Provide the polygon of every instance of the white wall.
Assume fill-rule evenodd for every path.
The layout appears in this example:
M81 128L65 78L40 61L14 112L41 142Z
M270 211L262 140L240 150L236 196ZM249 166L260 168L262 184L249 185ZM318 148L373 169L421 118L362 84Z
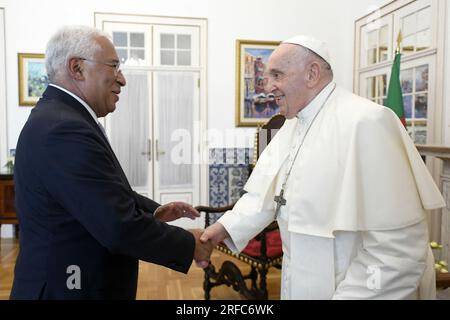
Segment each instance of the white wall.
M31 107L18 107L18 95L17 52L44 53L46 41L57 28L65 24L94 24L94 12L107 12L208 18L208 82L209 128L215 128L227 134L226 142L213 141L211 147L252 147L254 129L235 128L235 39L268 40L282 40L297 34L311 34L329 43L337 82L347 88L352 90L353 45L354 21L378 5L386 4L387 0L277 0L230 0L221 2L208 0L155 0L151 1L133 0L121 1L99 0L79 0L75 2L52 0L0 0L0 7L5 7L6 33L7 87L8 115L8 147L15 148L20 130L28 117Z

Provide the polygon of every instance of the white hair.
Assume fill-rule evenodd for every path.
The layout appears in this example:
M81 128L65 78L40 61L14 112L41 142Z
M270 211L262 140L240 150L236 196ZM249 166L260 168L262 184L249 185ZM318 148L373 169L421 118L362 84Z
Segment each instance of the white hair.
M333 78L333 71L330 64L326 61L320 56L316 53L308 48L298 45L297 48L297 57L300 61L304 61L303 63L304 65L312 61L312 60L316 60L320 64L321 68L324 73L332 78Z
M111 38L108 34L95 28L86 26L65 26L58 30L51 38L47 44L45 56L46 56L46 68L49 80L52 81L65 72L68 60L73 57L78 57L92 59L97 50L101 49L96 39L102 37Z

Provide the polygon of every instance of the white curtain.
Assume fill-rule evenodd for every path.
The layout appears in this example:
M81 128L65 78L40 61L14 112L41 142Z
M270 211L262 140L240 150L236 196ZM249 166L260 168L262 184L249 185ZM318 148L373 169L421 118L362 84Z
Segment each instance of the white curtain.
M117 156L128 179L132 187L146 187L148 183L148 156L141 152L148 152L149 116L149 101L148 72L127 70L123 72L128 84L122 90L116 110L110 115L109 126L110 143Z
M159 132L159 149L166 152L164 155L159 157L159 167L160 187L164 188L171 187L192 187L193 164L192 163L193 145L192 141L193 137L194 96L195 84L195 73L189 72L155 72L155 80L157 83L158 97L157 101ZM179 150L180 143L189 148L182 151L186 153L180 157L187 160L183 163L178 163L173 158L180 159L179 154L174 155L175 150ZM180 138L180 133L187 133ZM174 132L179 134L172 135Z

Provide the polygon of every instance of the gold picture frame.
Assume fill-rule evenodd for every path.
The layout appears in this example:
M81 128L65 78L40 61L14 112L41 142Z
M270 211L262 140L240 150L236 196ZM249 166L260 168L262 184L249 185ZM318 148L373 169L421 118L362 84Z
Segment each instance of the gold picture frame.
M273 51L281 43L276 41L267 41L245 40L237 39L236 45L236 127L247 126L256 126L261 125L268 121L272 116L278 113L279 109L272 94L264 93L263 79L263 75L268 58Z
M45 54L29 53L18 53L19 81L19 106L35 106L48 84L48 78L45 67Z

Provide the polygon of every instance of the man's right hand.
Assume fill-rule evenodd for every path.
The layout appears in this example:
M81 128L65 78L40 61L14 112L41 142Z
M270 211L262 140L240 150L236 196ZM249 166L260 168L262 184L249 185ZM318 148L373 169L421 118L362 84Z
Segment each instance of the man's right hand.
M209 264L211 254L214 246L212 242L210 241L201 241L200 238L203 234L203 230L195 229L194 230L190 230L191 232L194 236L195 240L195 244L194 259L196 263L197 266L201 268L206 268Z
M229 235L224 226L218 222L217 222L207 227L203 233L200 238L200 241L204 242L211 241L213 245L214 246L218 244L220 242L229 237Z

